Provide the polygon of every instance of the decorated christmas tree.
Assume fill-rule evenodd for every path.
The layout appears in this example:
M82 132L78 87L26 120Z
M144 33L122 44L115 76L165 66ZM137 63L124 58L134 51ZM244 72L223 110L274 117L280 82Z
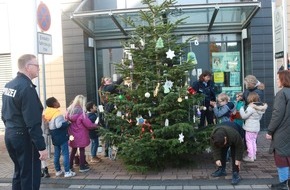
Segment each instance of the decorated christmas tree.
M185 163L184 161L193 159L193 154L197 154L202 152L209 146L209 137L210 129L204 130L200 130L196 129L200 107L199 103L203 100L203 96L194 92L190 87L189 74L196 65L196 61L187 50L191 39L189 36L183 43L181 37L174 34L175 29L186 19L184 18L171 22L170 16L176 2L170 0L166 0L162 3L158 4L153 0L143 0L143 4L149 8L140 11L138 19L124 16L123 18L128 25L135 29L130 35L130 38L123 43L124 47L124 55L121 63L116 64L117 72L123 77L124 81L118 88L120 93L110 95L108 101L115 105L114 110L109 113L105 113L105 119L108 124L109 128L103 132L105 138L110 144L110 148L114 147L118 149L118 158L122 159L129 169L140 171L145 171L154 168L163 168L169 164L176 164Z

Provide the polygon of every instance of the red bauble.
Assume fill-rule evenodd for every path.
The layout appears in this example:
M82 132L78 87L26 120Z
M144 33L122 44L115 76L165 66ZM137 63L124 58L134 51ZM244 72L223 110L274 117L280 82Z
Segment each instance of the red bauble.
M187 89L188 93L193 95L197 93L196 92L192 87L188 87Z

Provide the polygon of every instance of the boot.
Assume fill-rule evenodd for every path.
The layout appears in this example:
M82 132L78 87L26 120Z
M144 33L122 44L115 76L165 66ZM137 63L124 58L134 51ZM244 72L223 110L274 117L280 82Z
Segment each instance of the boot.
M48 168L46 167L44 168L43 168L41 173L41 177L45 178L49 178L50 176L49 171L48 173Z
M233 172L231 184L233 185L237 185L240 181L241 179L238 172Z
M225 170L225 168L219 167L216 171L211 174L212 177L217 177L226 176L227 174Z

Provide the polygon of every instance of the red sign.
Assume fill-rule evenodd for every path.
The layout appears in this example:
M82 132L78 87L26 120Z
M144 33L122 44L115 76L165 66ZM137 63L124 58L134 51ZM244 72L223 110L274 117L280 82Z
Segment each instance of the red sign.
M38 25L42 31L46 31L50 28L51 22L51 18L49 10L47 6L42 2L41 2L38 7L37 12L37 19Z

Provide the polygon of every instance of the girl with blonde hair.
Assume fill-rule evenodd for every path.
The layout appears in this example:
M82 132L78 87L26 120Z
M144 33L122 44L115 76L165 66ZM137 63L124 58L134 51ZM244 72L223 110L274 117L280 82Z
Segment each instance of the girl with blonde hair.
M91 122L91 121L86 114L86 102L87 102L86 98L82 95L77 95L74 99L69 107L68 107L66 115L66 119L71 122L68 132L70 136L69 143L70 147L72 148L70 156L70 167L72 170L73 166L73 162L75 158L75 154L79 148L79 162L80 166L79 171L81 172L85 172L89 170L90 168L86 165L85 164L85 147L86 147L90 144L89 131L91 129L98 128L97 124Z

